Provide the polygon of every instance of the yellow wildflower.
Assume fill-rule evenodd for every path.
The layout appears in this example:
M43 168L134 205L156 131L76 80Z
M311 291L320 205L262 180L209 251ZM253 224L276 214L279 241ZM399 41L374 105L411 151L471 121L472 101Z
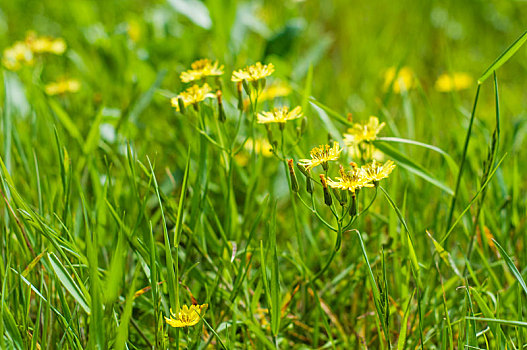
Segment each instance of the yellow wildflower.
M384 89L387 90L391 85L394 92L399 93L405 92L409 90L415 86L415 79L413 71L408 67L403 67L398 70L394 67L390 67L385 73Z
M389 160L383 164L378 162L374 159L371 163L365 166L361 167L367 180L371 182L376 183L385 178L387 178L392 171L396 167L393 161Z
M256 81L264 78L271 75L275 70L274 66L271 62L267 65L262 65L259 61L254 65L252 65L234 72L232 74L231 81L235 82L239 82L244 80L250 82Z
M374 186L369 180L366 176L364 170L360 168L354 167L348 171L345 171L341 165L340 172L340 177L335 178L339 181L334 181L331 179L327 180L330 187L349 191L353 193L357 190L364 187L372 187Z
M81 85L79 81L75 79L61 79L61 80L47 84L45 87L45 92L49 95L53 95L64 94L69 92L73 93L79 91Z
M472 77L466 73L458 72L459 73L445 74L440 75L435 83L435 90L442 92L456 91L465 89L471 86L473 82Z
M195 105L200 102L205 100L207 98L214 98L217 96L211 92L212 90L206 82L202 87L197 86L199 85L194 85L190 87L183 92L181 92L178 96L171 98L171 104L178 112L179 110L178 98L182 99L185 107L191 104Z
M380 123L378 118L374 116L370 116L367 124L355 123L352 127L348 129L347 133L344 134L344 140L346 145L350 146L354 146L364 141L371 141L375 140L378 134L386 124L384 122Z
M141 38L141 24L138 20L134 19L133 19L128 22L127 31L129 37L132 41L137 43Z
M208 59L201 59L196 61L191 64L191 69L181 73L180 78L182 82L186 83L197 80L201 79L208 76L219 76L223 75L223 65L219 66L219 64L217 61L213 63Z
M171 312L170 318L165 317L166 322L171 326L176 328L192 326L198 323L208 306L208 304L201 305L191 305L190 308L185 305L182 306L177 315Z
M311 159L302 159L298 162L307 169L305 170L311 169L321 164L325 171L326 170L328 161L338 160L340 154L342 150L339 146L339 142L334 142L332 148L328 145L321 145L312 149L310 153Z
M42 53L51 53L61 55L65 52L66 48L66 44L63 38L58 38L49 37L45 36L39 37L33 32L29 32L26 37L26 44L28 45L32 52L39 54Z
M12 70L17 70L21 68L25 64L29 65L33 64L33 53L27 44L19 41L12 46L7 48L3 52L2 63L7 69Z
M259 113L257 117L257 122L261 124L273 123L277 123L284 124L288 121L300 118L303 116L302 111L300 105L291 110L287 107L276 108L272 111Z

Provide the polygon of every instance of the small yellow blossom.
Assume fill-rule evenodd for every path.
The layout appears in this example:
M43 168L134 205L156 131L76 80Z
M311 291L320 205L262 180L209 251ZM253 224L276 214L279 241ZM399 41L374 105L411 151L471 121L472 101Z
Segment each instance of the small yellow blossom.
M415 79L413 71L408 67L403 67L398 70L394 67L390 67L385 73L384 89L387 90L391 85L394 92L399 93L405 92L411 89L415 86Z
M65 52L66 48L66 44L63 38L58 38L49 37L45 36L39 37L33 32L29 32L26 37L26 44L28 45L32 52L39 54L44 53L52 53L57 55L61 55Z
M271 75L275 69L273 64L271 62L267 65L262 65L259 61L254 65L252 65L234 72L232 74L231 81L235 82L239 82L244 80L249 82L253 82L264 78Z
M340 172L340 177L335 178L339 181L334 181L331 179L327 179L329 187L336 188L342 190L346 190L355 193L359 189L366 187L374 187L373 183L370 182L362 168L352 167L349 171L345 171L341 165Z
M133 19L128 22L127 31L129 37L132 41L137 43L141 38L141 24L138 20L134 19Z
M291 110L287 107L276 108L272 111L259 113L257 117L257 122L261 124L274 123L279 123L284 124L288 121L300 118L303 116L302 111L300 105Z
M349 146L353 146L358 144L364 141L371 141L375 140L378 134L386 124L384 122L380 123L378 118L374 116L370 116L367 124L355 123L352 127L348 129L347 133L344 134L344 138L345 144Z
M18 41L13 46L6 48L3 52L2 63L7 69L12 70L16 70L20 69L24 65L29 65L33 64L33 53L28 45L24 42Z
M311 169L319 165L322 165L325 171L327 168L327 163L330 161L338 160L340 154L342 150L339 146L339 142L334 142L332 148L328 145L321 145L312 149L310 153L311 159L302 159L298 162L307 169L305 170Z
M191 104L195 105L200 102L205 100L207 98L214 98L217 96L211 92L212 90L206 82L202 87L197 86L199 85L194 85L190 87L183 92L181 92L178 96L171 98L171 104L178 112L179 110L178 98L182 98L185 107Z
M219 76L223 75L223 65L219 66L219 64L217 61L213 63L208 59L201 59L196 61L191 64L191 69L181 73L180 78L182 82L186 83L197 80L201 79L208 76Z
M79 91L81 85L79 81L75 79L61 79L61 80L47 84L45 87L45 91L47 95L53 95L64 94L69 92L74 93Z
M171 312L170 318L165 317L166 322L171 326L178 328L191 326L196 325L203 316L204 313L208 306L208 304L201 305L191 305L190 308L185 305L182 306L177 315Z
M456 91L466 89L472 85L473 81L472 77L468 73L457 72L459 73L445 74L440 75L435 83L435 90L442 92Z
M365 166L361 167L367 180L371 182L376 183L383 179L388 177L395 167L394 161L388 160L383 164L378 162L374 159L371 163Z

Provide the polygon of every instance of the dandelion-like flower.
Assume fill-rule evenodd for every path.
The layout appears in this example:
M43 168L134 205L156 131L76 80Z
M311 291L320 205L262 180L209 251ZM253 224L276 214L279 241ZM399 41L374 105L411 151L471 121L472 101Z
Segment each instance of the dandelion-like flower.
M466 89L472 85L473 81L472 77L466 73L459 72L455 73L449 74L444 74L440 75L435 83L435 89L440 92L445 92L456 91Z
M232 74L231 81L236 82L240 82L244 80L249 82L253 82L264 78L271 75L275 69L273 64L269 63L268 65L264 65L258 62L254 65L252 65L234 72Z
M413 71L408 67L401 67L398 72L395 67L391 67L385 71L385 76L384 89L387 90L391 85L394 92L399 93L405 92L409 90L414 87L415 83L415 79Z
M368 123L366 124L355 123L344 135L344 140L346 145L350 146L354 146L364 141L371 141L375 140L378 134L386 124L384 122L380 123L379 122L378 118L374 116L370 116Z
M310 153L311 159L302 159L298 162L307 169L311 169L321 164L326 171L327 169L327 162L332 161L338 160L339 156L342 151L340 147L338 142L334 142L332 148L328 145L321 145L312 149Z
M377 183L381 180L388 177L395 167L394 161L388 160L383 164L378 162L374 159L371 163L365 166L361 167L362 171L363 171L364 175L369 182Z
M260 124L277 123L284 124L288 121L297 119L303 116L302 110L300 106L298 106L291 110L287 107L276 108L272 111L259 113L257 117L257 122Z
M38 37L35 32L29 32L26 37L26 43L32 52L39 54L44 53L52 53L57 55L61 55L65 52L66 48L66 44L63 38L56 38L45 36Z
M374 187L373 183L370 182L362 168L353 167L346 172L342 166L340 168L340 177L336 177L336 181L329 179L327 180L330 187L335 188L342 190L346 190L355 193L359 189L366 187Z
M217 61L213 63L210 59L201 59L196 61L191 64L191 69L181 73L180 78L182 82L186 83L197 80L201 79L208 76L219 76L223 75L223 65L220 66Z
M170 310L171 313L170 318L165 317L166 322L171 326L177 328L186 327L196 325L203 316L204 313L208 306L208 304L204 304L202 305L191 305L190 308L185 305L184 304L176 315Z
M18 41L20 42L15 42L13 46L6 48L3 52L2 63L7 69L12 70L17 70L21 68L24 64L29 65L33 64L33 53L29 46L24 42Z
M63 79L56 82L49 83L45 87L45 91L47 95L55 95L69 93L67 92L73 93L79 91L81 85L79 81L75 79Z
M181 92L178 96L171 98L171 103L172 107L176 108L177 111L180 111L178 101L179 97L182 99L185 107L191 104L196 106L200 102L205 100L207 98L214 98L217 96L211 92L212 90L206 82L202 87L197 86L199 85L194 85L190 87L183 92Z

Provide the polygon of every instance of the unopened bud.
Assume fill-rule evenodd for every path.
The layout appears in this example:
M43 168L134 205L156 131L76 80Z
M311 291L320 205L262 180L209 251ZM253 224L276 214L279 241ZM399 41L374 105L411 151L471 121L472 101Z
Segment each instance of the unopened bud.
M326 179L324 175L325 174L320 174L320 177L323 188L324 196L324 201L327 206L331 206L332 204L332 200L331 195L329 191Z
M306 191L311 194L312 194L314 190L312 182L311 177L310 169L307 170L308 176L306 176Z
M237 83L237 90L238 102L238 106L237 106L240 111L242 111L244 108L243 96L242 91L242 83L241 81Z
M265 126L267 134L268 139L271 144L273 141L273 136L272 131L269 125L270 124L265 124Z
M242 83L242 85L245 91L249 96L250 94L250 88L246 80L243 80Z
M177 101L180 113L185 114L185 104L183 99L181 96L177 98Z
M301 122L300 133L302 135L304 134L307 128L307 119L308 118L304 117Z
M351 199L350 207L349 212L350 216L353 217L357 215L357 204L356 197L355 193L353 193Z
M291 181L291 188L293 192L298 192L299 188L299 187L294 169L293 162L292 158L287 160L290 175Z
M218 90L216 94L218 103L218 120L223 123L226 119L225 111L224 110L222 100L222 91L220 90Z

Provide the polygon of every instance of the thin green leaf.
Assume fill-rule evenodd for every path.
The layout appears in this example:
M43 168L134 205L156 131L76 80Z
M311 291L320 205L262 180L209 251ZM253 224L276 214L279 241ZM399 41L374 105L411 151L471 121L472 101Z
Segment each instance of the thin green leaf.
M478 80L478 84L482 84L486 79L500 67L510 59L521 47L527 40L527 30L495 60L487 69L481 76Z

